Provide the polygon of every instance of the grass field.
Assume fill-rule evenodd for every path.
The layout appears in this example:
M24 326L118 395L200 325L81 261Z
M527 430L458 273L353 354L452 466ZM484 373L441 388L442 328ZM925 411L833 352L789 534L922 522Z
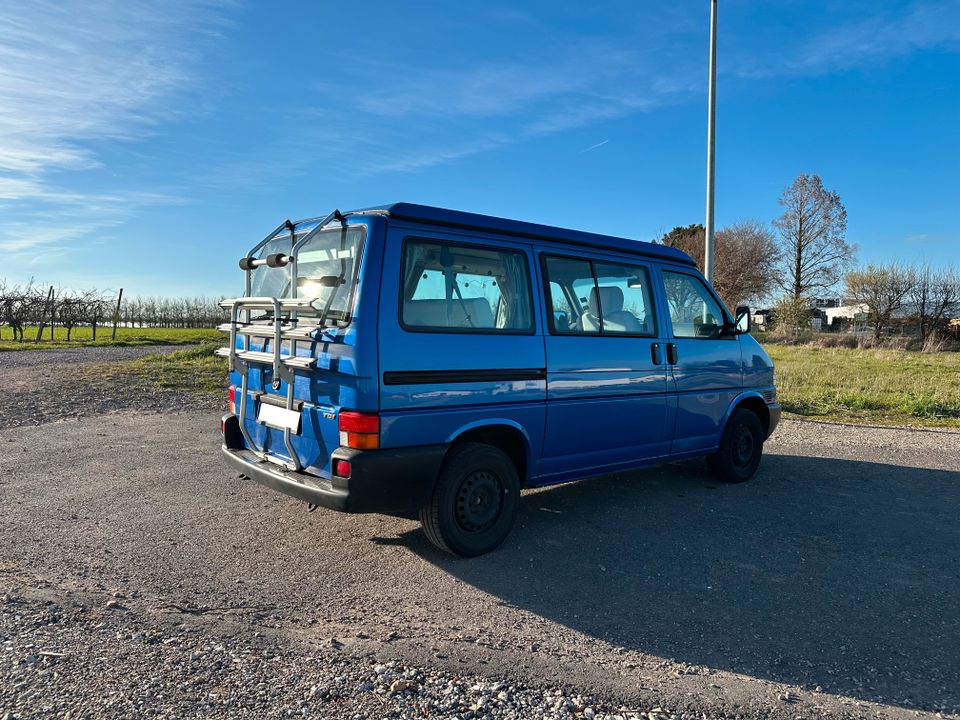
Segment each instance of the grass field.
M805 418L837 420L848 422L960 427L960 353L945 352L929 354L897 350L826 348L796 346L766 345L767 350L776 364L779 399L786 413Z
M227 385L227 359L213 356L214 350L223 344L208 342L166 355L151 355L125 363L125 368L132 373L149 381L159 389L186 389L225 395L225 389Z
M949 427L960 427L960 353L948 352L928 354L901 350L830 348L770 344L765 346L776 364L779 399L788 416L848 422ZM98 332L97 345L146 345L181 344L194 346L166 356L149 356L133 361L114 364L113 372L133 374L159 389L186 389L203 392L221 392L226 383L226 361L211 355L226 338L215 330L143 329L119 328L116 342L111 341L109 330ZM55 347L79 347L93 344L89 328L76 328L71 343L65 343L65 332L57 327L57 341L17 343L9 339L9 328L4 328L7 334L0 342L0 350L33 349Z
M185 391L219 397L225 400L227 383L227 360L213 355L214 350L223 344L205 342L168 354L148 355L134 360L109 362L85 367L82 372L97 380L106 379L112 383L117 383L123 386L135 386L163 390Z
M93 346L125 346L193 344L225 338L225 335L214 329L140 328L118 328L116 341L111 339L112 329L108 327L98 327L97 340L93 341L91 327L75 327L72 332L70 342L66 340L66 328L56 326L53 341L50 340L49 328L44 329L43 338L39 343L34 343L37 332L36 326L26 328L24 332L25 342L13 341L13 332L8 326L0 327L0 351L11 350L28 350Z

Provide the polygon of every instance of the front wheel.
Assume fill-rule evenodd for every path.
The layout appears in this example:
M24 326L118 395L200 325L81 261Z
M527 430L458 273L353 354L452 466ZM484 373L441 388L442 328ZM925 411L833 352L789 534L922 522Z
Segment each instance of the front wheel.
M512 527L519 504L520 486L517 470L510 458L496 447L480 443L464 443L451 450L444 463L430 503L421 510L420 519L427 536L437 548L462 556L472 557L491 551L502 543Z
M729 419L717 453L707 457L707 466L719 480L729 483L738 483L748 481L755 473L761 461L764 436L761 423L756 414L746 408L739 408L734 411Z

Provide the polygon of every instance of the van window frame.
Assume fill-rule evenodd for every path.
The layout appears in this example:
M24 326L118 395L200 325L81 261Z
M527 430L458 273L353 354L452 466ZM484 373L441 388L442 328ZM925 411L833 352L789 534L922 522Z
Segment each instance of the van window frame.
M622 258L607 257L597 258L590 256L572 256L550 251L541 251L540 256L541 272L543 276L545 309L550 334L559 337L592 337L637 338L647 339L660 337L660 323L657 293L655 287L653 263L626 261ZM599 288L595 265L597 263L614 264L641 267L645 270L649 285L648 292L652 312L647 313L653 320L653 331L649 333L604 332L602 318L602 303L600 309L601 326L597 332L564 332L556 329L553 314L552 292L549 288L551 281L546 264L549 258L589 263L595 289ZM578 297L573 293L576 304L583 309Z
M670 338L682 340L713 341L720 340L726 341L738 339L735 335L713 337L679 336L675 334L673 321L670 311L670 305L664 273L670 273L678 275L684 275L692 278L703 286L718 305L721 311L724 325L732 324L733 320L729 311L725 304L715 291L711 284L700 274L667 266L661 265L657 267L660 274L659 280L662 288L665 305L665 318L669 326Z
M528 252L519 248L491 243L466 242L419 235L408 235L403 238L400 249L398 303L398 323L405 332L509 336L520 336L535 335L537 331L536 306L533 289L534 280L531 270ZM484 250L517 253L523 257L530 311L530 327L526 329L472 328L456 328L440 326L408 325L403 319L404 299L404 279L406 267L407 248L410 242L424 242ZM493 315L496 317L496 308Z

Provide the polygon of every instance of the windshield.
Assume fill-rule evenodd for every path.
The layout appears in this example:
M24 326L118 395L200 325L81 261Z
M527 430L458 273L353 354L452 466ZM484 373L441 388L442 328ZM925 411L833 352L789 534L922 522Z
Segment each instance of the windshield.
M297 297L306 297L315 299L313 311L300 311L301 315L319 315L327 308L326 318L338 321L350 320L351 316L364 235L361 227L333 227L318 233L298 250ZM291 266L281 267L260 266L252 271L250 296L291 297ZM291 234L284 232L263 246L258 256L262 258L273 253L290 253L292 249ZM315 228L315 224L297 228L295 239L299 242Z

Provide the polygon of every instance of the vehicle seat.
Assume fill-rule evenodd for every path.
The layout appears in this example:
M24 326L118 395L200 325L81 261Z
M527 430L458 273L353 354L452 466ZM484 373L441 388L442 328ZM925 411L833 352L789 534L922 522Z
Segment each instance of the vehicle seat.
M592 288L590 292L588 308L582 315L581 320L585 332L597 332L600 328L600 321L595 311L598 307L602 310L605 329L610 332L639 333L645 332L645 328L635 316L628 311L623 310L623 302L624 298L622 290L615 286L602 286L598 288Z
M484 297L459 299L455 298L450 300L451 318L448 323L447 311L448 301L443 299L408 300L404 302L404 321L410 325L424 327L491 328L495 327L494 317L489 303Z

